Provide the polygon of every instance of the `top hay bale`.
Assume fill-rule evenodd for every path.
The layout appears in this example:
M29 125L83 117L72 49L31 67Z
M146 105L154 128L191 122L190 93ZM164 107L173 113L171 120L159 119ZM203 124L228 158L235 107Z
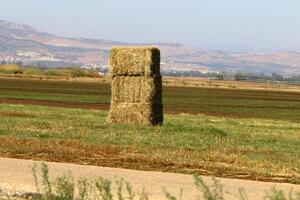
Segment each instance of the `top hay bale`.
M128 46L124 47L112 47L111 52L109 63L109 69L111 77L120 76L159 76L160 74L160 52L158 48L154 47L133 47Z

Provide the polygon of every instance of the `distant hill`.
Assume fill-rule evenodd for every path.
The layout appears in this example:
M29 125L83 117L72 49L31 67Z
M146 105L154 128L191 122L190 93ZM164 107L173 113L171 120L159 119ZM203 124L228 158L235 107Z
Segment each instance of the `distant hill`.
M107 40L79 38L72 38L62 37L47 33L38 31L28 25L0 20L0 60L11 61L20 61L31 64L38 64L49 66L62 66L71 65L76 66L93 64L99 66L107 65L110 47L116 45L143 45L139 44L125 43ZM211 50L201 51L195 48L185 45L177 43L152 43L147 45L155 45L160 47L162 52L162 70L183 70L208 71L244 71L260 73L269 73L276 72L288 74L300 73L300 52L278 52L271 54L247 54L238 52L216 51Z

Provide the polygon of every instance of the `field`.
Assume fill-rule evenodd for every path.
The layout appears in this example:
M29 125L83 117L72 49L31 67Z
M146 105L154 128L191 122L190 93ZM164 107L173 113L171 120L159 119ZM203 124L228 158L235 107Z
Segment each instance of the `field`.
M94 82L50 81L15 79L0 79L0 135L0 155L7 157L38 159L55 161L149 170L153 170L215 175L225 177L234 177L258 180L300 183L300 92L209 88L183 87L164 87L164 95L165 125L161 127L148 127L109 125L105 123L110 100L110 87L108 83Z

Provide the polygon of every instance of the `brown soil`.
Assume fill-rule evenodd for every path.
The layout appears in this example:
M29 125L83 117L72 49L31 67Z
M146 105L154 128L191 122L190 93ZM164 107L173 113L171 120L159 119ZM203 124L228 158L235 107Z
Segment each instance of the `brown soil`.
M36 116L20 112L0 112L0 116L9 117L21 117L32 118Z
M33 105L44 106L53 107L72 108L91 109L104 110L108 111L110 107L110 103L93 103L71 102L56 101L50 100L43 100L21 99L7 99L3 98L2 100L0 97L0 104L6 104ZM237 113L233 114L220 111L220 112L201 111L201 112L193 110L184 111L176 110L169 108L164 107L164 113L173 115L180 114L195 114L193 115L201 114L219 117L240 118L248 118L252 116L244 116ZM0 113L0 116L23 117L36 117L34 116L28 116L27 114L21 113L13 113L7 112L9 113ZM227 106L222 105L223 107L241 107L248 108L251 106L231 106L227 105ZM211 105L214 106L220 107L221 105ZM282 107L281 109L287 109L283 107ZM294 109L299 109L297 108L291 108Z
M56 101L48 100L42 100L22 99L7 99L3 98L5 99L0 99L0 103L5 104L3 103L9 104L13 104L32 105L36 105L54 107L74 108L94 109L107 110L109 110L109 108L110 104L106 103L91 103L71 102Z
M195 77L173 77L163 76L163 85L166 86L194 87L209 88L237 89L263 90L272 91L287 91L300 92L300 85L276 82L272 83L268 82L257 82L245 81L223 80L215 80L207 78ZM57 81L80 82L85 83L83 82L90 83L111 83L111 79L108 77L95 78L85 77L79 77L75 78L69 77L42 76L15 75L0 75L0 79L8 79L31 80L38 80Z

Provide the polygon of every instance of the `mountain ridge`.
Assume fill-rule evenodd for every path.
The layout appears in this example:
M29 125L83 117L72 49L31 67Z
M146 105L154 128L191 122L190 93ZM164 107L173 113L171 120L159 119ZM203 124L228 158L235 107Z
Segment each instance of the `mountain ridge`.
M295 52L285 51L268 54L253 54L238 52L233 52L218 50L202 50L186 45L179 43L175 43L158 42L139 44L141 43L133 43L119 42L111 40L107 40L84 38L75 38L63 37L37 30L25 24L0 20L0 60L4 60L8 62L21 61L27 64L45 63L45 65L72 65L76 66L89 65L106 66L109 54L109 50L112 46L119 45L154 45L160 47L162 54L162 70L184 71L189 70L206 72L229 71L241 71L257 73L268 73L277 72L285 74L291 74L300 73L300 52Z

